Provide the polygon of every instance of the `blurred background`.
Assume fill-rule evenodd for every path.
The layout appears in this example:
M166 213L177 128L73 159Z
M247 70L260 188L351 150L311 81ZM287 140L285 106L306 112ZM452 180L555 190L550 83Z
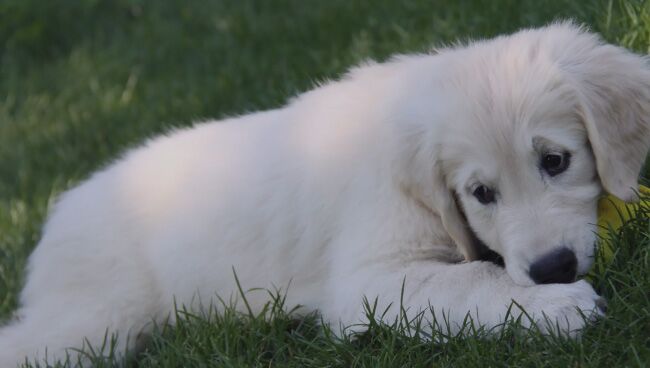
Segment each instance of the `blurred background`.
M650 46L650 7L648 1L564 0L460 0L456 1L320 0L229 0L209 1L153 0L0 0L0 320L14 308L26 258L37 241L46 210L58 194L145 138L191 122L280 106L294 95L323 80L337 77L349 67L367 58L382 60L395 53L419 52L470 38L485 38L526 27L544 25L556 19L575 19L603 35L607 40L645 54Z

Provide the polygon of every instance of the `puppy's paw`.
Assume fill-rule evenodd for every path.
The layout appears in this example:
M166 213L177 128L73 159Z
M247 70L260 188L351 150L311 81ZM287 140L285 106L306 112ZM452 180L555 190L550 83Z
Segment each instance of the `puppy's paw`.
M579 332L584 328L587 323L593 322L605 315L606 303L604 299L597 294L588 282L582 280L569 284L557 284L537 285L529 288L530 296L527 303L523 306L527 314L540 329L546 333L562 334L574 337L578 336Z

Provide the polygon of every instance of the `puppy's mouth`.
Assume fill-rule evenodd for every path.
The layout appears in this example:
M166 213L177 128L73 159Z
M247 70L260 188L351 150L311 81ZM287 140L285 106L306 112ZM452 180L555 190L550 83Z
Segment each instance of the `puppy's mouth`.
M479 239L474 235L474 245L477 250L478 258L481 261L488 261L493 263L501 267L505 267L505 262L503 257L498 253L488 247Z
M466 216L465 211L461 203L458 198L456 191L452 191L452 196L458 209L466 224L468 224L469 232L471 234L473 245L477 252L478 260L483 261L488 261L493 263L501 267L505 267L505 262L503 257L498 253L491 249L482 241L478 237L470 226Z

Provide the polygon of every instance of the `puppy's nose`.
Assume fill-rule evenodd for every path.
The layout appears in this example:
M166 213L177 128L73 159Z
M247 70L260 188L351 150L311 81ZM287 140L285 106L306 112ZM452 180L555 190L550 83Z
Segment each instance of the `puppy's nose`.
M530 266L529 274L533 281L538 284L561 283L570 283L574 281L577 273L577 259L574 252L566 247L562 247L554 250L541 257Z

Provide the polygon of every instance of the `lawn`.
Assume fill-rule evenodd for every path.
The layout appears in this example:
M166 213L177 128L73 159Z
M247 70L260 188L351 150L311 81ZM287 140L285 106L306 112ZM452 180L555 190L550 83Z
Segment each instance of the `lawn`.
M470 38L485 38L524 27L543 25L555 19L574 18L602 34L607 40L645 54L650 50L650 1L495 0L433 1L273 0L167 1L143 0L0 0L0 319L7 319L15 308L27 257L37 242L48 209L55 197L145 138L196 121L280 106L294 95L327 78L335 78L351 66L367 58L382 60L394 53L416 52ZM138 367L275 366L405 366L597 366L610 367L650 365L650 241L647 208L620 232L612 235L619 250L612 264L595 276L594 285L609 301L608 317L586 330L581 340L571 341L509 330L493 338L453 336L427 341L411 335L404 325L388 326L369 325L369 333L339 340L319 324L316 316L296 319L281 310L281 300L263 316L239 315L230 310L202 318L189 316L173 328L166 328L154 335L148 349L138 358ZM96 359L96 366L112 366L112 360Z

